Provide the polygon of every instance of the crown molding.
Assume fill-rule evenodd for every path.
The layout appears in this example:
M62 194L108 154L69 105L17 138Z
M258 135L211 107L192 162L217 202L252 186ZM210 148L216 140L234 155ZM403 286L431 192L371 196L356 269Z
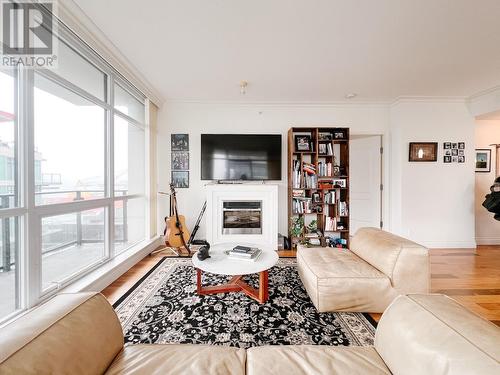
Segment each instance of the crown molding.
M287 107L321 108L336 107L390 107L402 103L467 103L467 97L457 96L401 96L393 100L384 100L362 101L357 100L333 101L253 101L205 100L183 99L166 99L165 105L185 104L202 105L252 107L280 108Z
M289 107L313 107L318 108L325 107L323 108L334 107L348 107L371 106L377 107L386 106L390 103L386 101L249 101L227 100L206 100L184 99L167 99L164 105L175 104L213 105L244 107L263 107L270 108L274 107L278 108Z
M82 9L72 0L57 1L57 17L69 28L95 50L99 55L128 80L157 106L160 107L164 104L165 100L163 96L121 52L108 38Z
M500 85L498 85L493 87L492 87L478 92L472 95L467 98L468 101L471 101L480 97L486 95L493 93L497 91L500 91Z
M390 106L392 106L404 103L461 103L465 104L467 101L467 97L463 96L400 96L390 103Z

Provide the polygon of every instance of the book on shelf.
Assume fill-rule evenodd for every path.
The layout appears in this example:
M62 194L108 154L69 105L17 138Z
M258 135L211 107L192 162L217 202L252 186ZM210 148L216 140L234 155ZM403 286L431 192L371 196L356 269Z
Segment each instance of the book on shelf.
M326 234L326 232L336 231L337 229L337 225L336 223L337 221L335 217L331 217L327 216L325 218L325 226L324 230Z
M339 213L340 216L348 216L348 209L347 202L339 201L338 205Z
M333 154L333 148L331 143L328 143L327 146L327 155L332 156Z
M293 160L292 167L292 187L295 188L300 188L301 186L302 181L301 180L300 161L298 160Z
M324 203L329 204L334 204L335 202L335 191L329 191L324 194Z
M297 189L299 190L293 190L292 193L292 197L296 198L305 197L305 191L301 189Z

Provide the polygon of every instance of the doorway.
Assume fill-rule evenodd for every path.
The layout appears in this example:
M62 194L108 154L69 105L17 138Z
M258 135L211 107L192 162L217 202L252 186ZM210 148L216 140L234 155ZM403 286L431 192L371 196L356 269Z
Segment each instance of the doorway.
M360 227L370 227L383 228L383 199L382 195L383 191L383 150L382 135L351 135L350 141L349 162L350 184L350 232L353 236Z

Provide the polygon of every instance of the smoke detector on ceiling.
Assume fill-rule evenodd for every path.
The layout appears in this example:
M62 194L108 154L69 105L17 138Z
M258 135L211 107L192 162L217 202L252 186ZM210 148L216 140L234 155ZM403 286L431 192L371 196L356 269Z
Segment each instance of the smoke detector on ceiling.
M349 93L345 95L345 98L348 99L352 99L356 97L358 95L355 93Z

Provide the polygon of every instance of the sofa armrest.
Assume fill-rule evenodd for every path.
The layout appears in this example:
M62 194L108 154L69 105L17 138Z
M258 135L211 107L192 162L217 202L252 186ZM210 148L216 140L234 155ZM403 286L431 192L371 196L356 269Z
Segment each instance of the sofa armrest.
M431 375L453 374L458 375L474 374L491 375L500 373L500 328L471 312L450 298L443 295L416 295L398 296L382 315L377 328L375 339L375 348L393 374L418 375L424 374Z

